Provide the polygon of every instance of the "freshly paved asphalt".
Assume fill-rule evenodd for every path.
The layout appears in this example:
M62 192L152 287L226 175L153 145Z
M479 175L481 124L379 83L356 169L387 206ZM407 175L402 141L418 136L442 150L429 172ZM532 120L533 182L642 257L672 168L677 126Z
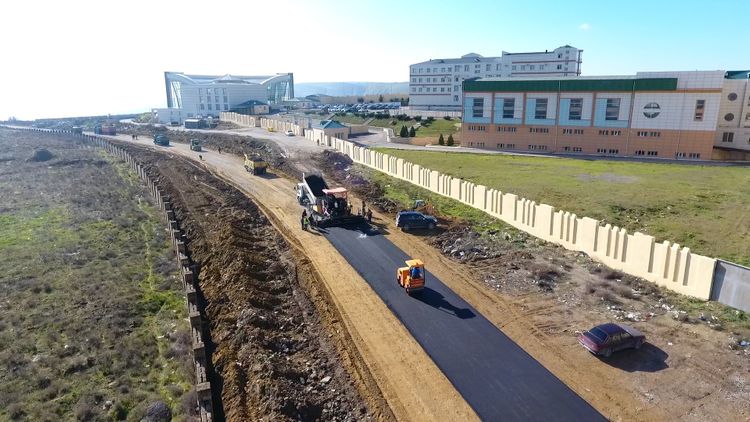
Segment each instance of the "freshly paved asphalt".
M600 421L606 419L480 314L436 278L429 274L429 262L425 263L427 272L426 289L421 296L409 297L396 282L396 268L403 266L405 260L411 258L376 231L366 225L352 228L331 227L320 231L371 286L443 372L483 421Z

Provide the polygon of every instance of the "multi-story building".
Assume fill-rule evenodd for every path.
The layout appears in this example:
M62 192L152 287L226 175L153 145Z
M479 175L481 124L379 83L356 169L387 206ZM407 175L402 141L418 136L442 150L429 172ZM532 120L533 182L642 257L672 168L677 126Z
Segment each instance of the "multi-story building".
M677 159L743 159L750 151L750 71L688 71L684 72L640 72L633 76L546 78L489 78L464 81L462 145L499 150L622 156L634 156Z
M566 44L552 51L521 53L510 53L503 51L501 57L484 57L478 54L472 53L453 59L436 59L410 65L409 105L415 109L457 110L461 109L462 85L464 80L476 78L499 77L556 76L560 77L581 75L582 51Z
M202 117L218 117L221 111L227 111L240 104L250 101L257 101L271 105L280 105L285 101L294 97L293 73L281 73L269 76L244 76L226 75L222 76L202 75L192 75L176 72L165 72L165 80L167 99L167 109L152 109L157 119L163 123L181 123L185 118Z

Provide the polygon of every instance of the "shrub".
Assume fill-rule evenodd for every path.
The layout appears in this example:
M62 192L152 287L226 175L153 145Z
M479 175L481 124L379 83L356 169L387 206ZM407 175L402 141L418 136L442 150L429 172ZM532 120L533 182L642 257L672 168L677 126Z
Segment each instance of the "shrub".
M427 123L431 123L435 121L434 117L430 117L432 116L428 117L427 116L426 121Z
M439 136L438 143L440 145L444 145L445 143L445 141L442 132Z
M452 134L449 134L446 144L448 145L446 146L453 146L454 144L454 140Z
M452 118L451 116L446 116L448 115L444 116L444 119L449 121L453 119Z
M416 131L414 127L415 126L411 126L409 130L408 135L410 137L415 137L416 135Z
M402 137L408 137L409 135L408 129L407 129L405 125L402 125L402 127L399 133L399 136Z
M415 116L414 119L415 121L420 122L421 122L422 118L422 116Z

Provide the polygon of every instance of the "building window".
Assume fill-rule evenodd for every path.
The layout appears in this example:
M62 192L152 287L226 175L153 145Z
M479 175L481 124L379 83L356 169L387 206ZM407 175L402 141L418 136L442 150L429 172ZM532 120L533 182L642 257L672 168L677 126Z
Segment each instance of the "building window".
M729 101L735 101L737 98L738 97L736 93L730 93L727 98L728 98Z
M638 131L637 134L638 137L660 137L660 132L652 131Z
M464 71L467 72L469 71L469 65L467 64L468 65L464 65Z
M547 150L547 145L528 145L528 149L531 150Z
M559 65L557 65L557 70L561 70L562 69L562 65L557 64Z
M470 131L486 131L486 126L482 125L468 125L467 128Z
M606 107L605 120L613 121L614 120L618 120L620 108L620 104L621 100L618 98L611 98L606 100Z
M500 132L504 132L515 133L517 129L516 127L506 126L498 126L497 129Z
M732 132L724 132L722 135L722 142L728 143L732 143L733 141L734 133Z
M229 109L228 104L224 104L224 110L227 111Z
M581 120L582 114L582 108L583 98L575 98L570 100L569 116L568 117L569 120Z
M223 97L223 102L226 103L228 102L228 98L225 94Z
M679 159L680 158L685 158L686 154L683 152L677 152L675 155L675 157Z
M582 147L573 147L573 152L582 152Z
M516 70L516 65L512 65L511 69L514 71Z
M484 116L484 98L473 98L472 115L472 117L476 118L480 118Z
M486 64L486 71L490 71L491 69L491 64Z
M445 88L443 87L441 87L440 90L440 92L445 92Z
M455 71L457 72L460 71L460 65L455 65L454 70Z
M420 86L418 89L418 92L422 92L423 90L422 86L421 88Z
M647 156L658 156L658 151L648 151L647 154Z
M449 87L447 87L447 92L451 92L451 88Z
M417 73L423 73L423 69L421 68L419 68L419 72Z
M418 78L411 78L411 81L412 83L416 83L417 79Z
M459 99L458 95L454 95L454 101L459 101Z
M750 121L750 113L747 113L745 119L746 121Z
M529 132L532 133L549 133L549 128L529 128Z
M548 99L544 98L538 98L540 99L536 99L535 112L535 119L546 119L547 117L547 113Z
M735 119L733 118L735 117L733 113L728 113L724 116L724 120L728 122L730 122Z
M432 90L432 92L437 92L437 88L435 86Z
M694 121L703 121L704 112L705 108L705 100L701 99L696 101L694 119Z
M212 110L212 105L210 102L207 106L208 110Z
M634 155L641 156L645 155L645 151L643 150L636 150Z
M204 105L202 102L200 105L200 110L204 110Z
M203 93L201 92L203 91L202 88L198 88L198 96L201 97L202 97Z
M692 159L700 159L700 153L689 153L689 158Z
M569 146L564 146L563 149L564 152L569 152L571 149L571 147Z
M619 150L617 149L609 149L608 152L610 154L619 154Z
M503 101L502 118L505 119L510 119L514 118L515 100L515 98L504 98Z
M430 73L431 69L430 68L426 68L426 73Z
M411 87L411 92L416 92L416 88L415 87Z

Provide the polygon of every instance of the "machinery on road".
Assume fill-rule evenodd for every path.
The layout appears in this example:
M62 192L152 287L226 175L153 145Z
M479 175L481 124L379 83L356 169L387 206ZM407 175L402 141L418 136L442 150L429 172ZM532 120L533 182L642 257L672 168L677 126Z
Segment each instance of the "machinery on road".
M407 294L411 295L419 292L423 290L425 286L425 276L424 263L418 259L413 259L405 261L406 266L398 268L396 276L397 282L400 286L404 288Z
M96 124L94 127L94 133L98 135L112 135L112 136L116 135L116 128L114 124L108 123L99 123L101 124Z
M169 146L169 139L166 135L160 134L156 134L155 136L154 134L154 139L153 143L156 145L163 146Z
M244 168L249 172L255 175L260 175L265 174L269 164L260 157L261 156L244 154L245 159L244 162Z
M193 151L201 152L202 150L202 145L199 139L191 139L190 144L190 149Z
M359 223L363 223L365 219L363 215L352 214L352 206L348 200L348 190L342 187L331 189L320 175L303 175L302 182L297 184L296 189L298 203L306 208L311 224L319 227L336 226Z

